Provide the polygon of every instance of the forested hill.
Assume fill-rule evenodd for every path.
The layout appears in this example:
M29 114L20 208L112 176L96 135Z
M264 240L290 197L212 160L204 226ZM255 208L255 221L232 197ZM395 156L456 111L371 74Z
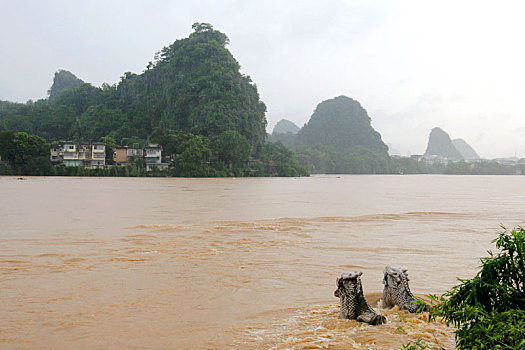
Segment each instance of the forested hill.
M308 122L300 131L297 136L302 143L312 146L322 145L335 148L336 150L348 152L353 150L357 147L362 147L371 150L387 154L388 148L381 138L380 134L371 127L371 119L360 103L346 96L341 96L325 101L319 104Z
M193 27L195 31L186 39L178 40L161 51L143 74L137 75L127 73L118 86L119 97L123 107L130 115L138 116L146 124L142 127L148 131L158 127L163 129L184 131L206 136L213 139L225 131L234 130L240 133L256 147L261 145L265 137L266 120L265 115L266 107L260 100L256 87L248 76L244 76L239 72L240 66L226 47L229 41L226 35L213 29L210 25L197 23Z
M59 140L105 141L111 144L126 145L134 143L156 142L161 143L169 154L185 155L186 161L194 162L183 175L214 176L218 173L240 175L250 155L272 164L276 163L265 151L270 153L282 163L292 162L285 172L292 175L305 173L304 169L299 169L288 151L283 148L268 150L265 144L266 132L266 106L260 99L256 86L249 77L240 73L240 66L227 48L229 41L227 36L206 23L195 23L188 38L180 39L159 51L141 74L125 72L118 84L112 85L104 84L99 88L83 82L68 71L56 72L53 85L49 91L49 98L25 104L0 103L0 130L21 131L42 136L48 141Z
M271 134L274 138L294 149L301 164L309 168L312 173L387 173L398 172L398 166L392 162L388 155L388 148L382 140L380 135L371 125L371 119L366 111L359 102L346 96L339 96L319 103L316 109L309 120L296 135L288 134Z
M239 71L240 66L226 47L228 40L226 35L214 29L209 24L197 23L193 26L194 32L187 38L178 40L160 51L142 74L125 73L118 84L112 86L104 84L101 89L85 83L66 70L57 72L47 101L40 101L32 108L17 108L8 113L2 113L1 122L5 129L30 132L44 137L50 140L79 138L85 140L96 140L109 135L121 144L123 138L137 137L145 139L158 130L173 130L193 133L214 139L227 130L236 130L255 147L260 146L264 140L266 123L265 114L266 106L260 101L257 89L248 76L242 75Z

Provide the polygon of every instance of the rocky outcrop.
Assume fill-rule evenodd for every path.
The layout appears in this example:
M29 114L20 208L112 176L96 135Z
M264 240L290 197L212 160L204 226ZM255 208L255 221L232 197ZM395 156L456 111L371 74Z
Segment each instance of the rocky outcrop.
M383 307L388 308L398 305L401 309L405 309L412 313L423 311L428 311L429 309L428 305L424 305L421 309L420 301L415 298L411 292L408 283L409 280L407 270L397 267L387 266L384 271L384 275L383 282L384 286L383 295Z
M459 151L455 148L448 134L440 128L436 127L437 128L433 128L430 134L425 156L441 156L451 160L460 160L464 158Z
M360 278L362 272L343 273L336 281L337 289L334 293L334 296L340 298L340 317L346 319L354 319L361 322L365 322L374 325L378 325L386 323L386 316L376 313L369 305L364 297Z
M67 91L80 86L85 82L78 78L72 73L66 70L58 70L54 75L53 83L50 89L48 91L50 101L51 100L55 99L63 93Z
M454 146L460 153L465 160L475 160L480 159L479 155L476 152L465 140L461 139L453 139L452 142Z

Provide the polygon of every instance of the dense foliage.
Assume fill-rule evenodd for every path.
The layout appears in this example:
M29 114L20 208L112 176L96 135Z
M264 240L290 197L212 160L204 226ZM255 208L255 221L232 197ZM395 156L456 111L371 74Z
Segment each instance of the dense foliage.
M261 153L262 168L258 174L273 174L280 176L308 176L309 172L307 168L299 164L299 162L294 158L294 153L280 142L274 143L269 142L265 144Z
M226 47L228 40L225 34L213 29L211 25L204 23L195 23L194 32L187 38L178 40L160 51L142 74L125 73L120 82L113 86L105 84L100 88L84 83L69 72L62 70L56 73L49 100L41 100L29 105L1 103L0 108L0 124L3 129L33 133L51 140L70 139L80 139L91 142L107 136L114 138L120 145L125 138L137 137L145 139L157 130L165 132L185 132L204 136L213 141L225 131L234 130L247 139L254 152L263 144L265 137L265 106L260 100L256 87L248 76L239 73L240 66Z
M6 132L0 132L0 154L2 161L8 164L0 169L0 174L7 174L14 173L24 175L45 175L50 173L52 167L49 158L49 146L43 138L23 132L14 133L6 130Z
M519 227L511 231L505 230L494 240L499 253L490 253L489 257L481 259L481 269L473 279L460 280L461 284L454 287L441 298L442 303L435 306L431 312L434 317L441 316L456 327L456 340L458 349L525 349L525 228Z
M142 128L147 132L157 128L206 136L212 142L225 131L234 130L247 139L254 151L264 143L266 122L265 115L266 107L259 99L258 91L249 77L241 74L239 64L225 47L228 43L228 38L222 33L213 29L211 25L204 23L196 23L193 27L195 31L188 38L178 40L158 53L155 61L150 63L149 67L142 75L126 74L118 86L117 91L123 109L133 116L142 115Z
M311 147L302 144L295 149L299 161L315 173L344 174L370 174L395 173L396 168L392 159L385 153L368 149L362 146L355 147L351 150L345 152L339 151L335 148L330 146L318 145Z
M266 133L266 108L249 76L240 73L240 66L225 46L230 42L227 36L206 23L195 23L190 37L178 40L158 52L142 74L125 73L118 84L112 86L105 84L100 88L85 83L68 71L60 70L55 75L48 99L26 104L16 104L0 101L0 130L22 131L43 137L50 141L65 140L93 141L110 140L116 145L144 144L148 142L158 142L164 146L164 154L173 155L175 168L171 175L182 176L242 176L250 157L270 159L273 155L263 153L270 149L265 145ZM291 154L290 166L296 170L281 172L305 174L304 168L298 167ZM262 171L257 174L267 174Z
M352 174L396 173L400 171L394 161L388 155L388 148L381 139L381 135L371 127L371 120L366 111L357 101L345 96L340 96L335 98L321 102L317 107L307 124L295 135L291 133L273 133L272 138L293 149L297 156L299 163L315 173Z
M515 174L517 170L521 170L520 165L512 166L506 166L493 161L491 162L471 162L459 161L448 164L444 172L447 174L459 174L482 175L510 175Z
M331 147L335 148L339 152L348 152L353 150L357 147L361 147L384 154L388 154L388 148L381 139L381 135L371 127L371 120L366 111L357 101L345 96L341 96L325 101L319 104L308 122L298 133L298 139L302 143L313 147L319 145Z

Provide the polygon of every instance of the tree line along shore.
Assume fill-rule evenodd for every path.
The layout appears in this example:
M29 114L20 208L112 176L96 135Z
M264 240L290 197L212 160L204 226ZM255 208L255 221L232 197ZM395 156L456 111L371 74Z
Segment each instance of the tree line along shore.
M205 177L240 176L307 176L312 173L347 174L525 174L525 161L509 165L496 162L459 159L451 162L430 162L423 158L390 156L381 136L371 125L371 118L358 101L345 96L338 96L319 103L307 124L295 132L266 134L266 106L260 99L256 85L249 76L240 73L240 66L227 47L230 38L207 23L194 23L192 34L158 51L141 74L125 72L117 84L97 87L85 82L64 69L56 72L47 98L23 103L0 101L0 174L102 176L182 176ZM65 140L80 145L102 143L105 153L103 166L83 163L55 162L50 152ZM148 167L146 160L139 157L128 162L114 162L114 153L121 148L144 148L151 144L162 146L162 166Z

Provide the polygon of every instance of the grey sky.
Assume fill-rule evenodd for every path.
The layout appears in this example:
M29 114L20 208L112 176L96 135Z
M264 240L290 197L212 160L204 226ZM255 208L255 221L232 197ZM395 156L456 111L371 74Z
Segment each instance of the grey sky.
M445 1L252 1L248 0L194 1L47 1L0 0L0 100L23 101L45 97L56 69L67 69L85 81L99 86L104 82L115 84L125 71L140 73L158 50L191 33L191 24L198 21L211 23L230 38L230 49L242 67L242 72L251 76L268 108L267 116L270 132L278 120L286 118L301 126L307 122L318 102L343 94L356 99L368 110L374 127L382 134L384 140L403 152L423 153L431 127L440 126L453 138L464 138L482 157L517 156L525 157L525 50L522 43L525 24L521 17L525 9L521 2Z

